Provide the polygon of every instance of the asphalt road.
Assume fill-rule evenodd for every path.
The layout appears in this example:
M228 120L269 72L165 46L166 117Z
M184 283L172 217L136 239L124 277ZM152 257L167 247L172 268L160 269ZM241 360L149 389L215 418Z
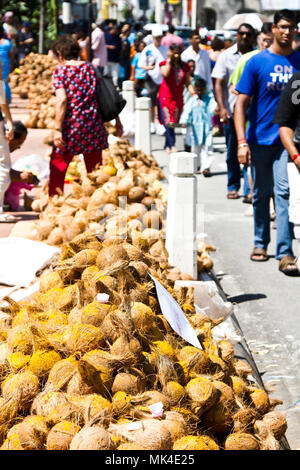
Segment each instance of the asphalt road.
M300 278L288 277L278 271L278 262L274 259L276 230L272 230L272 240L268 250L270 257L269 261L262 263L253 263L249 258L253 245L253 217L244 215L250 206L242 203L242 199L236 200L226 200L226 178L225 143L223 138L216 138L215 143L215 158L212 168L213 176L209 178L198 176L198 190L199 200L198 213L201 219L198 230L205 232L217 249L213 256L215 272L221 283L222 287L229 298L236 306L235 312L265 385L271 396L282 400L283 404L276 408L286 415L288 423L287 438L292 449L300 449L300 306ZM162 151L164 141L163 137L154 135L152 139L152 152L168 177L168 164L170 156ZM183 139L179 134L176 145L179 151L183 151ZM299 247L295 246L296 255Z

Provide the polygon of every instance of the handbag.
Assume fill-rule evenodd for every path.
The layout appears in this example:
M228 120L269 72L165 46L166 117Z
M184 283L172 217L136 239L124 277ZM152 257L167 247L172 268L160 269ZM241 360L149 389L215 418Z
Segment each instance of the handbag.
M115 87L111 78L107 76L103 76L98 69L92 66L97 78L96 92L97 100L101 117L104 123L112 120L116 118L124 108L126 104L126 100L122 98L122 97Z

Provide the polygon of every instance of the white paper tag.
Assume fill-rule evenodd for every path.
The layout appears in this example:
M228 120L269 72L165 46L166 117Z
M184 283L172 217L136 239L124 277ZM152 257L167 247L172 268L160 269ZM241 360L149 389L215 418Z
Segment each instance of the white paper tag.
M201 344L200 343L193 328L186 317L179 305L169 292L163 287L161 283L154 278L150 273L148 273L154 282L162 314L163 314L174 331L189 343L195 347L202 350Z
M97 297L97 301L103 304L107 303L109 299L109 295L105 293L98 293L96 299Z
M164 406L162 402L158 402L148 406L151 412L153 418L162 417L163 417L164 413L164 411L163 406Z
M130 431L139 430L137 429L143 428L142 424L139 422L133 422L131 423L127 426L127 430Z

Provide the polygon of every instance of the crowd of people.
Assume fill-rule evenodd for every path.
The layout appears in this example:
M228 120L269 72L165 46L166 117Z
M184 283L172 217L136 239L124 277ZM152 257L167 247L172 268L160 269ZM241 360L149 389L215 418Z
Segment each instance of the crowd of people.
M180 127L184 135L185 150L198 155L198 173L209 178L213 159L213 136L224 134L227 148L227 198L231 200L240 198L241 180L243 180L242 201L253 205L254 241L250 259L255 262L267 261L270 238L270 199L274 200L277 230L276 253L280 271L287 275L300 275L292 244L295 237L300 242L300 188L299 182L300 160L300 104L299 87L300 59L295 12L285 9L275 13L273 23L264 23L259 33L247 22L240 25L234 38L228 39L201 37L198 30L190 30L189 46L185 48L183 40L175 34L174 27L170 23L167 34L163 32L161 25L155 24L150 33L139 27L133 28L129 23L117 24L114 20L95 24L90 38L83 32L60 36L51 48L59 62L52 78L52 89L57 99L56 110L54 144L50 165L49 195L53 196L63 189L65 174L69 163L76 154L83 153L88 172L92 171L101 160L102 150L107 147L107 135L97 100L97 73L110 76L116 88L121 89L123 80L133 80L137 97L148 96L151 101L151 133L165 132L165 150L171 154L176 150L176 128ZM9 180L9 141L14 139L14 125L9 111L10 93L6 86L13 49L16 45L16 30L13 25L13 15L9 13L2 18L3 24L0 28L0 53L3 82L1 109L7 121L6 138L2 116L0 135L3 151L0 157L0 217L5 218L2 210L3 194ZM18 57L24 57L33 43L28 35L28 24L24 24L18 34ZM122 124L116 118L117 135L122 135ZM23 181L32 181L32 174L20 174Z

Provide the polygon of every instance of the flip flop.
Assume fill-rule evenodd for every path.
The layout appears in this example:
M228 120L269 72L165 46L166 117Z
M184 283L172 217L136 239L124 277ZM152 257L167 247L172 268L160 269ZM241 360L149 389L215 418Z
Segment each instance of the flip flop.
M238 193L238 192L233 190L233 191L228 192L227 197L227 199L238 199L240 197Z
M289 255L287 255L280 259L279 264L279 271L283 273L288 276L300 276L300 273L296 263L296 259ZM293 266L292 268L288 266Z
M252 252L250 256L250 260L256 262L263 262L268 260L268 257L267 252L265 249L261 248L257 248L255 247ZM260 259L254 258L258 256L262 257Z
M0 223L12 223L16 222L20 220L20 217L18 217L8 214L0 214Z

